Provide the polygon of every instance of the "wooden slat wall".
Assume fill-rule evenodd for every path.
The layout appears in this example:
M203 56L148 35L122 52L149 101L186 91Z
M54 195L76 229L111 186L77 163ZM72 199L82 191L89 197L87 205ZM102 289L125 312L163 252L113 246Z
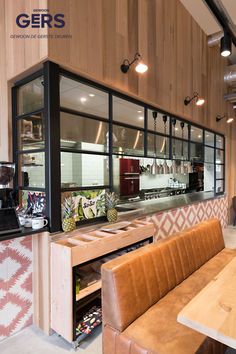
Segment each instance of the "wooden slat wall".
M122 91L174 113L226 134L227 140L227 165L231 167L228 172L227 183L231 194L235 194L235 164L234 159L230 159L236 147L236 124L229 126L222 122L216 125L215 116L227 112L233 116L232 105L224 103L223 96L226 90L223 80L224 68L228 62L220 56L218 47L208 48L206 35L178 0L56 0L33 0L29 1L19 0L0 0L1 7L5 6L5 18L1 10L2 19L8 19L5 24L7 44L6 48L7 76L9 80L17 76L21 73L48 58L70 70ZM49 34L72 34L72 39L31 40L12 40L8 38L11 33L20 33L15 24L15 16L22 11L29 12L40 5L41 8L49 8L51 14L59 12L65 14L66 25L64 29L50 29ZM138 75L132 68L128 74L121 73L120 65L125 58L132 59L136 51L140 51L144 60L149 65L149 71L143 75ZM197 90L206 100L206 105L197 108L193 103L186 107L183 103L184 97L193 93ZM34 29L33 33L45 33L45 30ZM6 119L6 115L1 107L1 119ZM25 33L31 33L32 30L21 30ZM4 73L1 65L1 72Z
M227 60L221 57L218 47L209 48L207 44L207 38L205 34L183 6L178 0L72 0L68 1L58 0L48 0L51 10L65 13L67 23L64 29L57 33L71 34L73 38L64 42L54 40L49 43L49 57L64 67L151 103L162 108L225 134L227 139L227 167L227 189L229 193L229 198L236 193L235 178L235 161L232 157L236 147L236 122L232 125L226 125L224 121L216 123L216 115L226 113L234 117L232 105L225 102L223 96L226 91L226 87L223 81L224 69L227 64ZM148 72L143 75L138 75L132 68L128 74L121 73L120 65L125 58L131 59L138 50L149 67ZM190 95L197 90L206 100L206 105L199 107L192 104L186 107L183 102L185 96ZM55 34L55 30L50 32Z
M43 8L48 8L47 0L33 0L27 1L21 0L17 1L13 0L5 0L5 19L7 19L6 24L6 55L8 59L7 62L7 77L10 79L36 64L48 56L48 39L22 39L10 38L11 35L30 35L34 34L39 35L47 35L48 31L47 28L19 28L16 24L16 17L21 13L25 13L29 15L33 13L33 9Z
M165 1L161 0L81 0L59 1L48 0L50 11L55 12L59 10L66 15L66 25L64 29L57 30L53 29L49 33L72 34L72 39L65 41L52 40L49 44L49 57L53 60L68 68L106 84L153 103L165 109L226 133L224 124L216 124L215 119L216 114L223 113L228 109L222 97L225 90L223 79L224 68L227 63L220 55L218 47L208 48L206 35L178 0ZM138 75L132 68L128 74L121 73L119 66L125 58L132 59L137 50L141 53L145 61L149 66L149 71L143 75ZM198 91L206 100L206 104L202 107L197 107L192 104L186 107L183 103L184 97L193 93L193 91Z
M3 0L0 0L0 41L1 45L0 56L0 161L5 160L9 153L8 148L9 144L8 141L8 135L5 133L8 132L8 96L7 98L8 92L7 86L6 67L6 57L4 49L6 48L5 37L5 4Z

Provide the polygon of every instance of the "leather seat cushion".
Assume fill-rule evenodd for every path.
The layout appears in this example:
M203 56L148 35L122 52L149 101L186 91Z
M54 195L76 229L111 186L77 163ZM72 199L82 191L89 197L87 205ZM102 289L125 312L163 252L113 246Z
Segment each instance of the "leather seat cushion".
M216 219L211 219L204 222L171 237L162 242L149 245L105 263L102 267L102 286L103 308L103 321L110 326L119 331L123 331L134 321L143 314L169 292L224 248L224 242L220 222Z
M131 324L123 331L124 336L123 340L127 338L137 345L148 350L147 352L158 354L185 354L200 353L200 349L207 337L177 322L177 315L181 310L202 288L208 284L210 280L220 272L224 267L228 263L236 256L236 250L224 249L211 259L171 291Z

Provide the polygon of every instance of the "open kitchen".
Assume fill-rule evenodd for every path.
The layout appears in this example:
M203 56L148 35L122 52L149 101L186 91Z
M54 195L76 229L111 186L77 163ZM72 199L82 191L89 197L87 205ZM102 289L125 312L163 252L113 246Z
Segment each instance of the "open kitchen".
M123 331L135 325L135 333L143 344L132 344L136 352L165 353L174 352L172 338L168 348L151 350L146 342L154 333L147 324L140 330L138 314L145 317L150 304L156 306L163 297L186 281L206 263L214 260L217 252L226 252L220 264L225 265L233 256L233 251L224 250L222 231L235 221L235 154L236 140L233 80L236 70L232 60L231 65L221 56L230 39L225 28L215 28L213 39L201 28L184 0L95 0L47 1L47 15L39 5L41 1L3 0L0 4L1 29L0 40L4 49L0 54L1 71L0 90L0 146L0 345L25 331L40 331L44 342L59 341L68 349L88 346L103 336L103 354L128 353L130 346L122 343ZM59 14L64 26L59 27L43 22L45 28L34 27L37 17L57 19ZM189 346L203 344L203 337L196 335L196 343L186 329ZM114 306L122 323L119 327L108 310ZM166 322L178 334L177 306L174 321ZM153 343L161 336L165 345L170 341L155 331ZM28 27L19 27L15 18L24 12L17 22L25 20ZM184 294L169 302L174 304L185 299ZM94 345L96 354L101 354L102 344ZM180 233L179 243L175 243L175 233ZM186 323L185 315L190 313L186 311L179 318ZM124 293L130 286L132 297ZM170 333L162 323L162 333ZM10 46L6 46L6 38L11 40ZM204 5L209 16L210 10Z

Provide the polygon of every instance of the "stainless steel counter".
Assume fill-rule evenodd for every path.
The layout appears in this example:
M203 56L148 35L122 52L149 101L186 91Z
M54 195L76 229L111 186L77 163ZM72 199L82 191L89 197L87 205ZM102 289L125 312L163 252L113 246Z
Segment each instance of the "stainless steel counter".
M138 215L151 215L156 213L189 205L212 199L219 198L223 197L224 195L215 196L213 192L196 192L194 193L184 194L156 199L139 201L134 202L122 203L122 208L134 209L135 210L123 211L117 214L123 218L124 215L134 216L137 212Z

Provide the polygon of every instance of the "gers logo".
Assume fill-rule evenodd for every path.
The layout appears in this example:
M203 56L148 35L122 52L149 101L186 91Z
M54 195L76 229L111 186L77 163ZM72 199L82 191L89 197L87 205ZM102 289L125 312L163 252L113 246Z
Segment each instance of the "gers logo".
M28 28L26 27L35 28L46 28L44 27L51 28L63 28L65 25L64 16L65 18L64 14L58 13L54 15L47 13L33 13L29 15L30 14L24 13L20 13L16 18L16 23L18 27L23 28Z

